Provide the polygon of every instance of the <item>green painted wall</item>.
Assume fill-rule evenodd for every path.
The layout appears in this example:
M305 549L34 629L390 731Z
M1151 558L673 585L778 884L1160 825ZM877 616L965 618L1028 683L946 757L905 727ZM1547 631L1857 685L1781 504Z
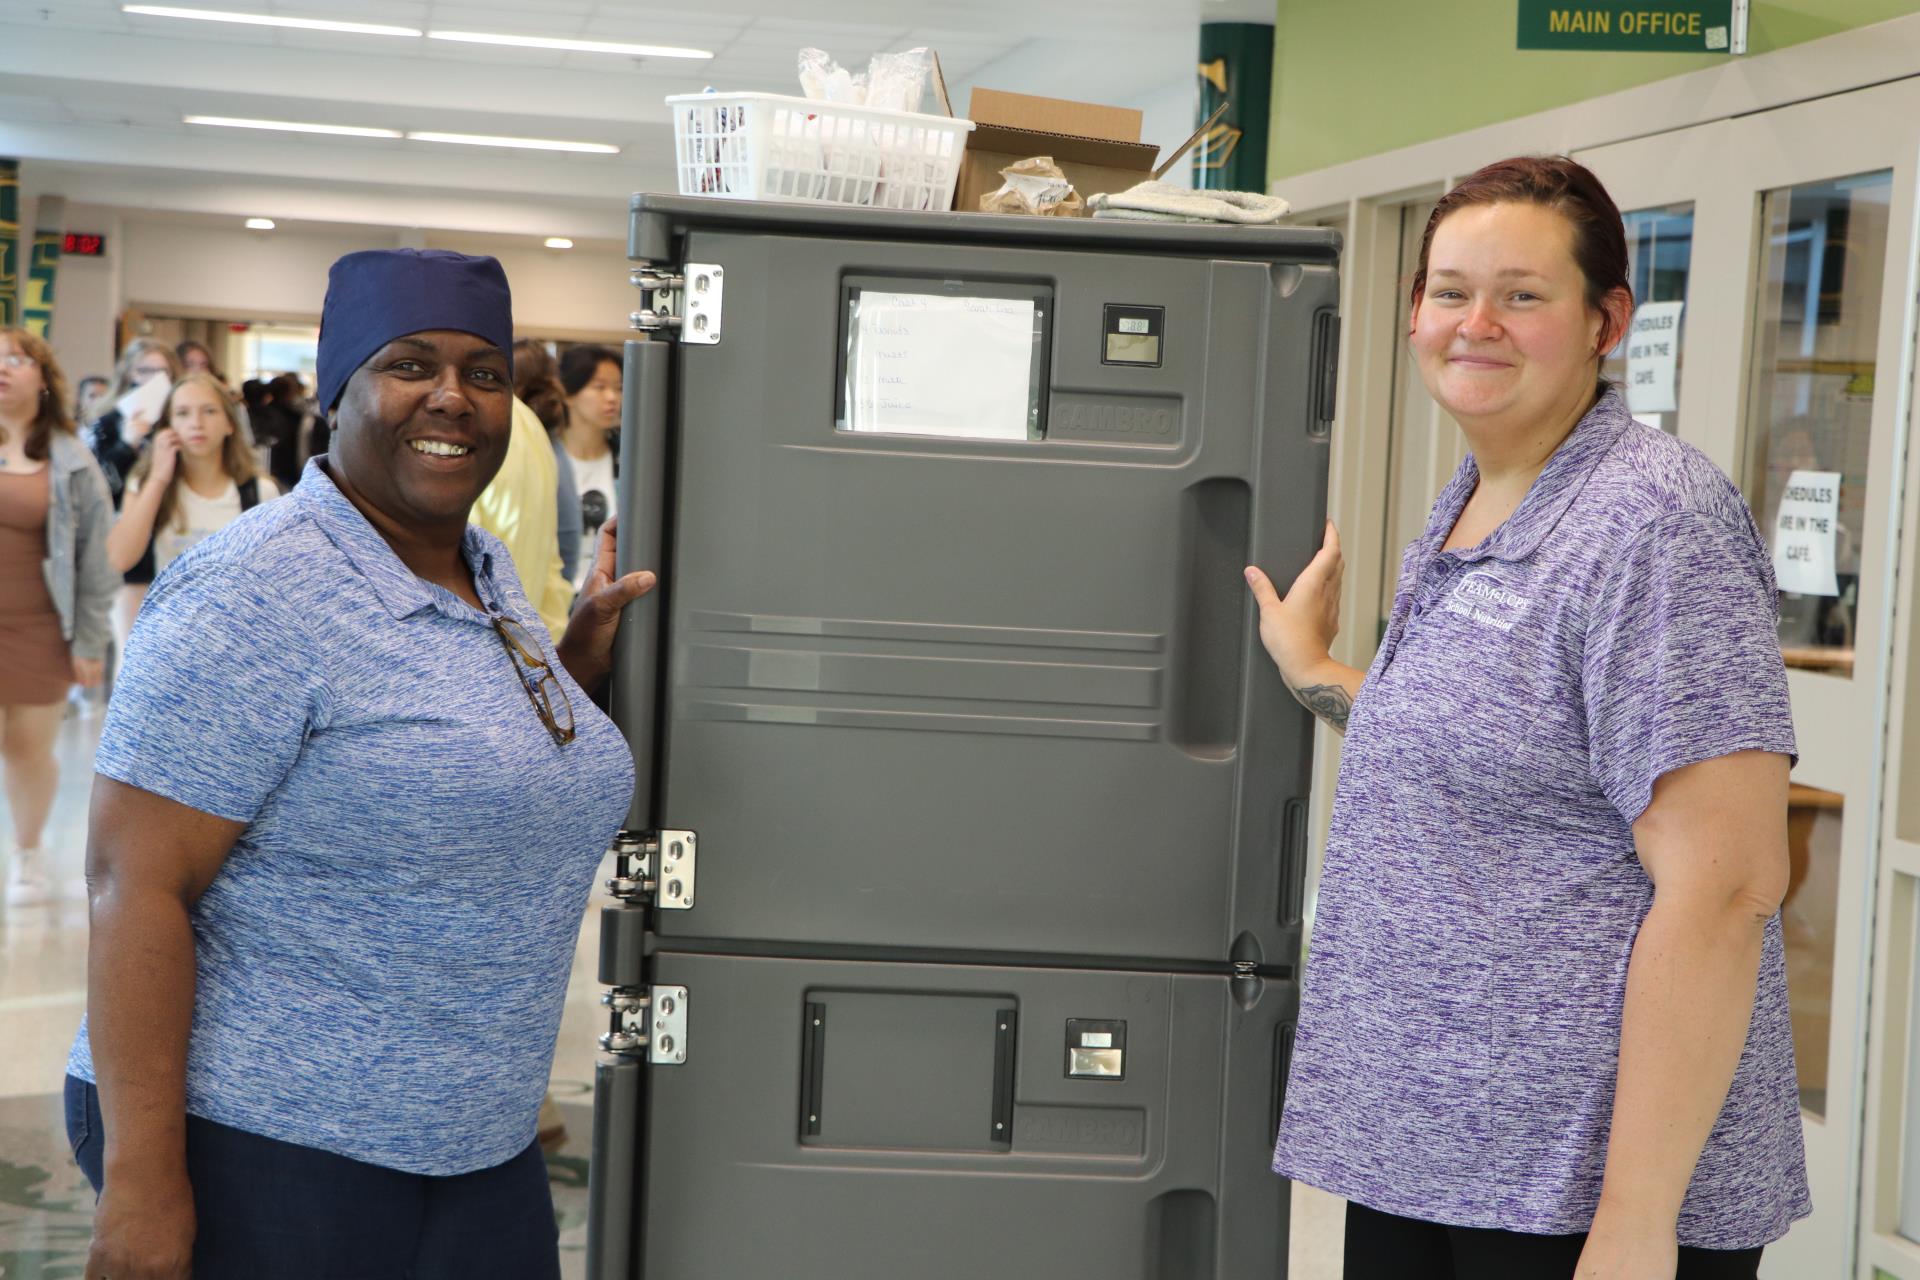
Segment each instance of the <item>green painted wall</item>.
M1302 173L1726 62L1722 55L1557 52L1516 50L1517 0L1277 0L1269 179ZM1920 0L1753 0L1749 42L1751 56L1920 10Z

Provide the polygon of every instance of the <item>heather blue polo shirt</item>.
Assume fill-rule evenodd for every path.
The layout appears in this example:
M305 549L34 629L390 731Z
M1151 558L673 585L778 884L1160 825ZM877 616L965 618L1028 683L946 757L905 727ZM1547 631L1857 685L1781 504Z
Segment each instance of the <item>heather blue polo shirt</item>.
M470 527L462 549L483 602L523 623L567 687L579 736L562 748L541 724L486 613L414 575L315 462L287 498L257 508L170 565L147 598L118 678L96 758L97 773L247 826L192 914L198 978L187 1065L188 1113L235 1128L404 1171L449 1176L502 1164L533 1141L581 921L599 860L630 802L634 766L622 736L563 671L499 541ZM68 1070L95 1078L84 1022Z
M1555 453L1515 514L1477 548L1440 550L1478 481L1471 457L1436 501L1427 531L1408 548L1386 634L1353 708L1347 729L1275 1170L1381 1211L1445 1224L1551 1234L1587 1231L1598 1202L1613 1101L1628 959L1653 894L1630 831L1663 773L1737 750L1795 753L1787 686L1775 631L1777 597L1768 555L1740 493L1698 450L1632 420L1618 394L1608 393ZM1809 1209L1779 916L1767 925L1751 1028L1731 1089L1688 1189L1678 1227L1682 1245L1735 1250L1772 1242Z

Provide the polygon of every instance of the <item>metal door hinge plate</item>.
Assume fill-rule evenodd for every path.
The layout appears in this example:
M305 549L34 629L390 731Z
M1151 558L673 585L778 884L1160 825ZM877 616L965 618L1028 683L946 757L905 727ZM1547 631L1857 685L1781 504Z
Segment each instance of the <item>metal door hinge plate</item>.
M685 1062L687 1054L687 989L682 986L656 986L651 988L653 1020L649 1046L649 1062L655 1065L678 1065Z
M690 263L685 270L685 283L683 292L685 321L681 334L681 341L689 343L710 345L719 343L722 328L723 270L719 265Z
M652 986L644 988L614 988L602 994L601 1004L610 1010L609 1031L598 1039L602 1050L619 1056L638 1057L644 1052L652 1065L681 1065L687 1057L687 989L683 986Z
M691 263L677 270L646 266L633 271L629 279L643 294L643 307L630 315L631 326L640 331L673 337L685 344L716 345L721 339L723 313L724 269L717 264Z
M658 838L659 874L657 880L656 905L662 910L687 910L694 906L697 837L693 831L660 831Z
M663 910L688 910L694 906L697 836L689 830L664 830L656 832L620 832L609 849L615 856L614 875L605 882L609 893L623 901L649 903Z

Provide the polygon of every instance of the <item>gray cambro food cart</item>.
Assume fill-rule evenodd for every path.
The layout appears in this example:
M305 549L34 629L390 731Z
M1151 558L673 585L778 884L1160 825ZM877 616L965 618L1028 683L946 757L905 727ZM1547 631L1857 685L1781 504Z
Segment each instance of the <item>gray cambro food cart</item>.
M620 566L660 568L663 584L623 621L611 704L638 760L638 783L601 932L610 1026L596 1078L589 1267L593 1280L1229 1280L1284 1275L1289 1194L1269 1169L1296 1013L1312 728L1261 651L1242 565L1259 561L1285 582L1321 541L1338 328L1337 235L1327 231L871 211L638 195L628 245L646 339L625 345Z

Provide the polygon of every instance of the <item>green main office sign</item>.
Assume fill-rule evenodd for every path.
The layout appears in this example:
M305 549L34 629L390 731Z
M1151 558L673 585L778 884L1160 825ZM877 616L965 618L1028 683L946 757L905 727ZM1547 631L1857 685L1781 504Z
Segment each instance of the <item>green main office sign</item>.
M1547 50L1744 53L1746 6L1745 0L1587 0L1586 4L1561 0L1518 0L1518 48Z

